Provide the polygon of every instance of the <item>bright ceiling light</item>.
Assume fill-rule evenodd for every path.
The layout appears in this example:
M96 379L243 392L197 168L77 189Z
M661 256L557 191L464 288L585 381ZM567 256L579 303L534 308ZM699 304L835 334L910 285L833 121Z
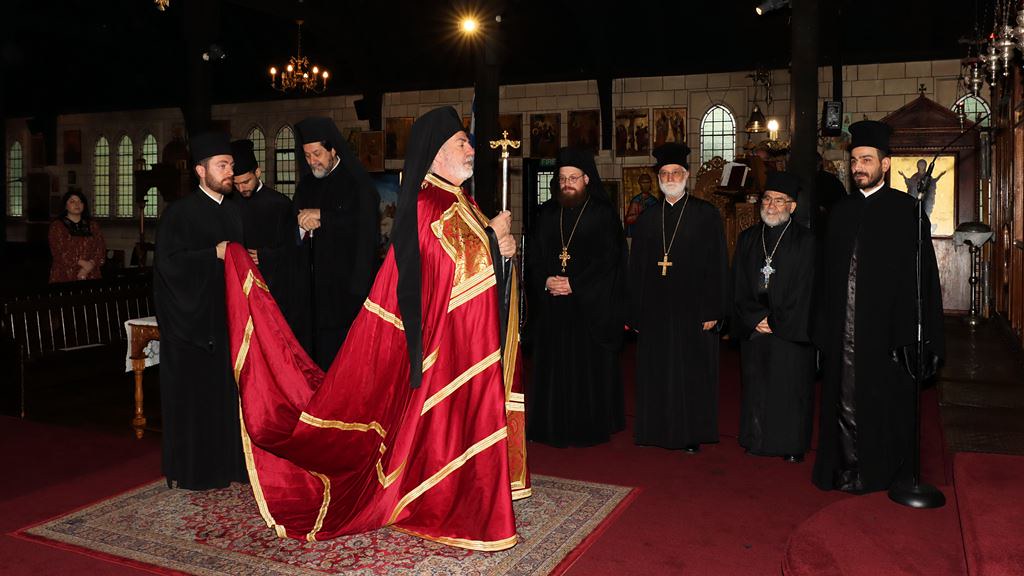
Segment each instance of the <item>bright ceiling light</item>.
M762 15L784 7L789 5L789 0L765 0L755 7L755 11L758 15Z

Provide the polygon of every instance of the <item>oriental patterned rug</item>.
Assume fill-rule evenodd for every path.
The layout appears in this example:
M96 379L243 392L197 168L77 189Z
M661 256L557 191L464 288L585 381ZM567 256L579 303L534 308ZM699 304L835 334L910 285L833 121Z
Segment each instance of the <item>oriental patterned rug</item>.
M316 543L277 538L260 517L249 486L241 485L205 492L169 490L162 480L20 531L19 536L159 573L209 575L286 575L317 576L339 574L384 576L399 575L539 575L563 572L596 537L597 531L632 500L632 488L534 475L532 496L514 503L520 543L506 551L486 553L449 547L387 529Z

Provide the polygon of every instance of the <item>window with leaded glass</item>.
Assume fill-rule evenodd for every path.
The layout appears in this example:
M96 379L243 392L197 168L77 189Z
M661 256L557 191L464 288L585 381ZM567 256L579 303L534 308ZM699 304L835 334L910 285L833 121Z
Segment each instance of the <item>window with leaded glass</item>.
M104 218L110 216L110 150L108 140L104 137L100 137L95 144L93 156L93 186L94 198L92 210L93 216Z
M16 141L9 147L7 162L7 173L8 177L7 188L7 196L8 200L7 215L13 217L20 217L24 216L24 166L23 149L20 142Z
M148 134L144 139L142 146L142 158L146 170L152 169L153 165L158 163L158 144L155 138L152 134ZM158 216L159 202L159 195L156 187L150 187L147 191L145 197L145 204L143 210L145 218L155 218Z
M293 131L289 126L285 125L278 132L275 138L275 174L274 186L276 190L290 198L294 195L296 180L295 142Z
M117 186L116 190L117 206L116 212L118 217L131 217L133 213L133 146L131 138L126 135L119 140L117 155Z
M701 164L716 156L720 157L727 161L732 161L735 155L736 141L736 123L733 115L728 109L721 105L715 105L706 112L701 122L700 131Z

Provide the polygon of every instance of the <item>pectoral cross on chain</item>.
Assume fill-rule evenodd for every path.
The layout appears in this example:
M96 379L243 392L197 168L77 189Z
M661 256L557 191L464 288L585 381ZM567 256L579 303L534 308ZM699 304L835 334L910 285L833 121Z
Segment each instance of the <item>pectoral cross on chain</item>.
M564 273L566 270L567 263L571 258L567 250L567 248L563 248L559 256L561 263L562 269L560 270Z
M668 267L670 267L674 264L668 259L668 255L669 254L665 253L662 260L657 265L661 267L661 276L667 276Z
M764 277L764 286L766 287L769 285L770 277L776 270L771 266L771 258L767 258L764 266L760 270Z

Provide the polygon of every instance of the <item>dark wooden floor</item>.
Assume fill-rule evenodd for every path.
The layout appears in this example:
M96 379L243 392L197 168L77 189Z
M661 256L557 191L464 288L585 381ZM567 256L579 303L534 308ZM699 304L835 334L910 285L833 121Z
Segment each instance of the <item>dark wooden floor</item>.
M959 318L947 318L946 329L948 359L939 375L940 408L947 449L951 452L969 451L1014 454L1024 454L1024 356L1004 326L998 320L988 321L973 329Z

